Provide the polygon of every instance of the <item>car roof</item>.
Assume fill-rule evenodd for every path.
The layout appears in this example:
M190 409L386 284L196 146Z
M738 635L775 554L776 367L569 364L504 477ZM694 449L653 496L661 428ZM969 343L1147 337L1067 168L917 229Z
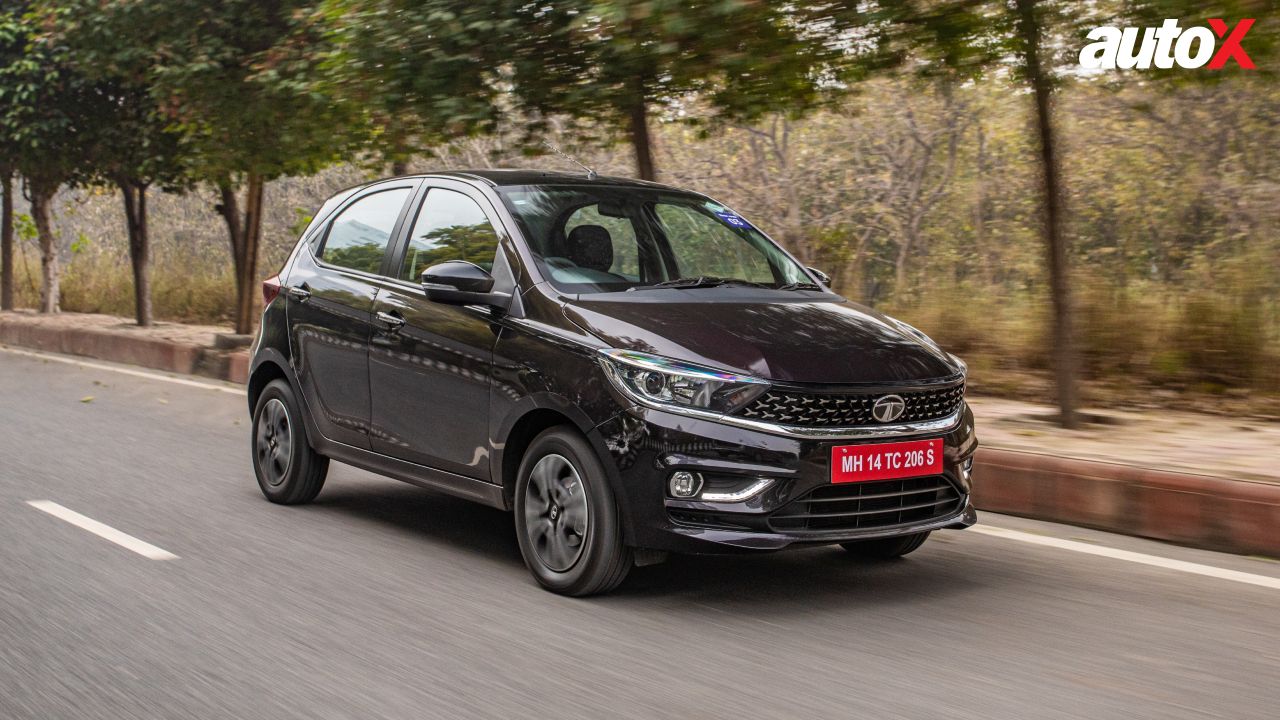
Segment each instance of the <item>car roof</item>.
M443 177L482 182L492 187L531 185L605 185L617 187L631 187L651 189L661 189L685 192L689 191L668 185L630 178L611 176L599 176L589 179L587 174L535 169L464 169L412 174L398 177L382 178L347 188L343 192L365 188L381 183L403 178Z
M475 169L438 172L429 174L436 176L448 176L483 180L493 186L563 184L588 184L670 189L678 189L667 185L637 179L611 176L598 176L591 178L584 172L570 172L536 169Z

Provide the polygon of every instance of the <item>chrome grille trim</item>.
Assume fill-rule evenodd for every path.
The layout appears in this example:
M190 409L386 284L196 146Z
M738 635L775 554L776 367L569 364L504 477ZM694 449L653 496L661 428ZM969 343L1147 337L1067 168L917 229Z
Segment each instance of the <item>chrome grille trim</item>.
M963 404L965 385L962 381L939 387L907 387L839 392L816 392L774 388L735 413L735 417L790 427L823 428L838 427L843 428L876 426L872 411L877 400L888 395L896 395L904 401L905 407L901 417L893 422L900 425L932 421L953 415Z

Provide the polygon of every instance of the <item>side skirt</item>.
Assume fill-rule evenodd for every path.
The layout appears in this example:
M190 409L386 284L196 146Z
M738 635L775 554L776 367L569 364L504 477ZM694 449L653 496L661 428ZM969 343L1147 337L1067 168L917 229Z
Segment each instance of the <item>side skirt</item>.
M449 472L397 459L321 437L312 436L312 445L317 452L332 459L401 481L452 495L503 510L509 510L501 486Z

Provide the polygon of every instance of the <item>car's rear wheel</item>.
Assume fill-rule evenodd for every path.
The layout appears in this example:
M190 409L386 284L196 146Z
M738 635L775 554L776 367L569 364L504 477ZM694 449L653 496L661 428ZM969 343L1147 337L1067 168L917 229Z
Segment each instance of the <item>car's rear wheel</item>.
M841 547L859 559L872 560L887 560L903 556L912 552L919 548L929 536L930 532L922 532L909 535L841 543Z
M542 586L557 593L574 596L583 596L607 592L622 582L632 565L632 551L624 544L620 513L601 463L584 438L569 428L552 428L535 437L521 462L515 496L515 521L521 552L530 571Z
M301 411L291 388L285 380L275 380L266 386L258 399L253 417L252 438L254 468L260 488L269 501L282 504L302 504L312 501L323 487L329 463L328 458L317 454L309 445L303 425Z

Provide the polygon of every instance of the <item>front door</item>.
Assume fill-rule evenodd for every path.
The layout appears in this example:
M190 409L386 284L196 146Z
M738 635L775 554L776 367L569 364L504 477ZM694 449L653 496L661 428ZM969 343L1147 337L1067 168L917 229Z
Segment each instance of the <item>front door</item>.
M453 306L428 301L419 280L426 267L448 260L466 260L494 273L497 291L510 291L515 284L505 259L494 267L500 239L492 207L482 195L462 183L429 179L430 186L413 216L410 234L400 250L392 255L394 264L377 296L370 356L370 377L373 425L370 437L374 450L406 460L478 479L489 480L489 446L488 431L492 352L497 336L489 308Z
M293 368L318 429L328 439L365 449L369 449L368 431L370 412L368 373L368 351L377 275L381 270L391 237L417 181L383 184L349 202L295 261L287 280L287 314L291 339Z

